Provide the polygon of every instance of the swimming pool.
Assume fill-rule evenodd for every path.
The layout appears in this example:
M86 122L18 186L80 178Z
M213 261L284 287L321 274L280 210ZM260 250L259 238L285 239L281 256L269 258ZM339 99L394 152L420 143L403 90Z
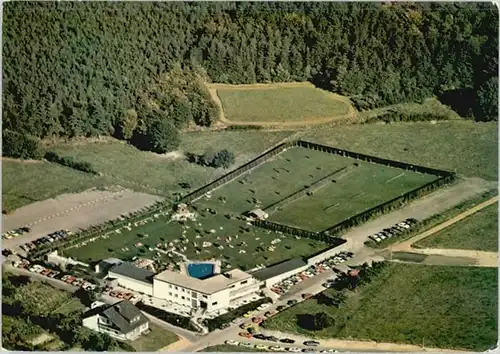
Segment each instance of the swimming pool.
M210 277L214 275L214 264L208 263L196 263L192 264L188 264L187 267L187 271L189 275L190 276L199 279L205 279Z

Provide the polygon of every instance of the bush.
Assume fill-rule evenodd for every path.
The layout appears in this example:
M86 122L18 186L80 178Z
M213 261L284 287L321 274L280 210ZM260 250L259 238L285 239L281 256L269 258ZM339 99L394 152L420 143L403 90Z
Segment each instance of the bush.
M151 315L171 324L191 331L199 331L191 322L190 318L171 313L151 306L146 305L140 302L136 304L139 309Z
M240 307L220 316L213 319L207 319L202 322L207 328L208 326L209 331L213 331L220 328L224 325L229 323L233 320L237 318L241 317L246 313L250 311L256 310L261 304L273 302L270 298L264 298Z
M98 172L94 170L93 166L88 162L77 161L72 158L74 157L60 157L56 152L48 151L43 157L48 161L55 163L78 170L84 172L94 174L98 174Z
M199 155L191 153L186 153L187 159L189 162L209 167L218 168L222 167L227 169L235 162L235 158L233 153L225 149L215 153L206 152L202 155Z
M3 146L2 155L14 158L27 159L41 159L42 155L38 141L34 138L17 132L12 131L5 129L7 130L3 130L3 140L2 144Z
M383 122L387 123L398 122L407 122L428 121L437 120L435 121L444 120L449 120L450 118L444 115L439 115L427 113L410 113L410 114L402 112L393 111L389 111L381 115L367 119L364 123L368 123Z
M260 130L264 129L264 127L259 125L232 125L226 128L228 130Z

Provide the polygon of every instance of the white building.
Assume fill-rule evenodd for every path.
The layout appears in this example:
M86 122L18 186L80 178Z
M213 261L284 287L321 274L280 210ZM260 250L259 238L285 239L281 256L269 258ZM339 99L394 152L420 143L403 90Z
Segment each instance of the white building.
M122 287L128 289L144 294L149 295L153 295L153 278L155 273L148 270L136 267L132 264L127 262L123 262L123 263L116 265L109 269L107 277L109 279L116 279L118 284Z
M171 301L195 309L199 308L204 309L209 312L227 308L232 301L255 292L259 290L259 282L254 279L251 275L238 269L234 269L224 274L215 275L206 279L198 279L182 273L166 270L156 275L153 280L153 296L159 298Z
M136 307L128 301L124 300L112 305L106 305L102 303L96 303L92 304L91 309L83 315L83 326L92 330L110 335L110 336L119 340L135 340L142 334L149 331L149 321L145 315Z

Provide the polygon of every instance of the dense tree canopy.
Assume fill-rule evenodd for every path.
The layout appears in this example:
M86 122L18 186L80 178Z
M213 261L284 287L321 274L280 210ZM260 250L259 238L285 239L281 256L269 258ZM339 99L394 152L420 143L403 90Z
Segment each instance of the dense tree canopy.
M155 106L177 129L193 124L208 126L217 116L217 109L201 82L208 80L224 83L244 83L299 80L309 80L323 87L352 97L368 107L422 99L436 93L463 88L481 89L481 102L491 101L491 78L497 76L498 66L497 9L490 3L408 3L237 2L185 2L10 2L4 6L4 74L3 78L4 128L39 137L114 134L129 140L142 119L143 105ZM491 115L491 109L476 111Z

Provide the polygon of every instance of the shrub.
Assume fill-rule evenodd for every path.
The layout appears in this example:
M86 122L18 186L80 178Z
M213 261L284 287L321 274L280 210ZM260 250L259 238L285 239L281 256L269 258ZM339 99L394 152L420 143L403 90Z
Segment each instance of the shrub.
M2 155L14 158L27 159L41 159L42 155L38 141L33 137L16 132L5 129L3 132L3 139L2 144L3 146Z
M48 151L43 157L48 161L55 163L78 170L84 172L94 174L98 174L98 172L94 170L93 166L89 162L77 161L72 157L60 157L56 152Z
M270 298L264 298L240 307L220 316L213 319L207 319L203 321L203 324L208 327L209 331L215 330L237 318L242 317L246 313L250 311L256 310L261 304L273 302Z
M450 118L444 115L439 115L428 113L410 113L410 114L402 112L393 111L389 111L381 115L367 119L364 123L368 123L383 122L387 123L398 122L407 122L428 121L437 120L435 121L444 120L449 120Z
M140 302L136 306L141 310L151 315L171 324L191 331L199 331L191 322L190 318L171 313L151 306L146 305Z

